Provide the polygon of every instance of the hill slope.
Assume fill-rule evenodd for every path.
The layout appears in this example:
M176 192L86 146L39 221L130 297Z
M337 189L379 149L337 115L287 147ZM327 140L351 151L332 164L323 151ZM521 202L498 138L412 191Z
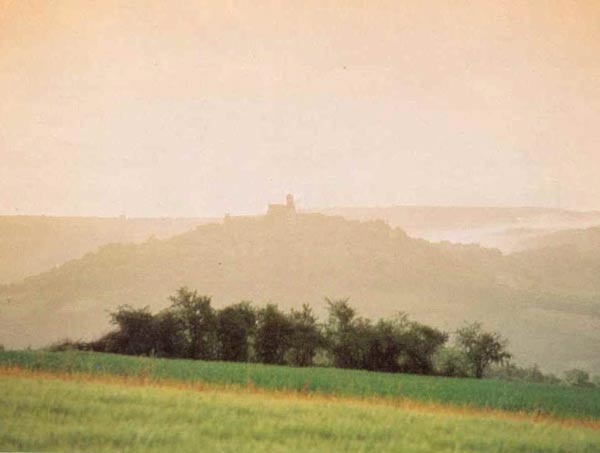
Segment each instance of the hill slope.
M0 284L10 283L46 271L71 259L78 258L102 245L119 242L127 243L143 241L150 237L165 238L184 232L202 223L207 223L207 219L170 218L166 219L146 219L73 217L19 216L0 216Z
M600 224L600 212L585 212L546 208L524 207L454 207L416 206L390 206L388 207L338 207L316 210L319 212L331 215L339 215L352 220L369 220L382 219L392 226L403 228L410 236L435 241L449 241L457 243L477 243L482 246L498 248L508 253L528 248L533 244L532 240L560 230L580 228L584 228Z
M410 238L401 230L391 228L382 222L360 222L316 214L304 214L288 220L268 216L230 220L222 224L201 225L194 230L167 240L153 240L142 244L110 245L53 270L0 289L0 342L8 346L41 345L64 337L91 338L107 329L107 310L124 303L158 309L167 305L167 297L179 286L186 285L213 296L217 306L245 299L276 302L285 307L297 306L306 301L319 307L324 297L349 297L362 314L373 317L405 311L417 319L451 330L466 320L480 320L502 332L510 338L518 359L556 370L583 364L598 367L591 362L599 356L600 318L586 291L569 290L569 298L555 288L548 289L537 275L521 272L536 256L505 257L499 252L478 247L431 243Z
M600 315L600 227L581 230L567 230L544 236L533 240L528 250L510 255L506 259L514 274L519 275L522 286L527 286L529 290L538 294L550 293L561 296L565 300L572 299L576 294L581 306L584 301L588 301L587 307L590 315ZM575 311L575 305L571 302L570 309Z

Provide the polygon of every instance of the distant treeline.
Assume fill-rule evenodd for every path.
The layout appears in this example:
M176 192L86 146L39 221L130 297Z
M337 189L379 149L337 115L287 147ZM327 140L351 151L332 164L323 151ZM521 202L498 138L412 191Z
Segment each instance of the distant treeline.
M448 345L449 335L437 329L411 320L404 313L390 319L380 319L376 322L359 316L346 300L327 300L328 318L323 322L319 321L310 306L304 304L301 309L284 312L274 303L258 308L247 301L217 309L212 307L210 298L181 287L170 299L171 306L153 315L148 308L119 307L110 317L115 329L97 340L90 342L65 342L53 346L54 350L69 347L86 350L134 355L147 355L159 357L283 364L301 367L315 365L390 372L482 377L491 364L502 363L510 358L505 341L498 333L484 331L479 323L470 324L457 331L453 345Z

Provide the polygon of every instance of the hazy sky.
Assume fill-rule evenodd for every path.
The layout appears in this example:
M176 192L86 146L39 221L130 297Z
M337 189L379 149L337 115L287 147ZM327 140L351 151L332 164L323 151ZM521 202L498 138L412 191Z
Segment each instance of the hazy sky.
M293 191L302 206L419 204L432 205L536 205L600 210L600 1L491 0L297 1L224 1L0 0L0 214L172 216L200 216L263 211L266 205Z

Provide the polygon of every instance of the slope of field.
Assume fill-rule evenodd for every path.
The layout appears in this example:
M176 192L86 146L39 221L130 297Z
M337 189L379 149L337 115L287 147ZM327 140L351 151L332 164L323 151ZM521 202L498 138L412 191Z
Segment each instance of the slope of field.
M141 378L157 382L199 383L227 387L241 388L248 387L270 391L283 391L370 399L376 398L388 401L406 401L489 410L499 410L517 413L526 413L563 418L590 420L600 420L600 389L563 387L503 381L448 378L400 374L382 373L330 368L299 368L254 364L145 358L97 353L72 352L58 353L23 351L0 352L0 367L61 373Z
M168 296L181 286L188 286L213 297L216 306L245 300L277 302L286 309L307 302L322 310L324 297L348 297L361 314L374 318L406 311L415 319L448 330L458 327L466 320L479 320L511 339L511 350L521 363L537 363L545 369L557 372L577 366L587 367L591 373L600 373L600 316L597 312L598 302L592 298L594 287L569 287L567 292L543 282L540 276L530 271L537 261L536 254L524 255L517 260L478 246L435 244L410 238L402 230L389 228L385 223L348 221L342 218L313 214L296 216L292 221L265 216L230 220L222 224L201 225L194 230L167 240L153 240L141 244L109 245L50 271L0 289L0 343L13 348L44 345L65 338L92 339L109 329L107 312L124 303L158 309L168 305ZM582 261L580 271L585 271L588 264Z
M148 219L140 218L51 217L47 216L0 216L0 284L12 282L46 271L71 259L78 258L102 245L113 243L125 243L145 241L152 236L159 238L166 238L186 231L202 223L206 223L209 219L179 218Z
M243 392L220 389L138 385L127 381L78 379L71 376L55 376L17 373L0 370L1 399L0 410L0 449L7 451L255 451L378 451L435 452L456 451L489 452L512 451L577 452L596 451L600 441L600 430L576 424L567 425L540 420L464 411L445 410L441 407L395 406L366 401L315 398L295 395Z

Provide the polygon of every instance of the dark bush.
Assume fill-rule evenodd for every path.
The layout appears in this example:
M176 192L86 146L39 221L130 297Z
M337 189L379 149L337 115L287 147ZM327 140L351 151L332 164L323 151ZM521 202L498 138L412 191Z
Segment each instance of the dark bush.
M124 304L111 314L111 321L115 329L93 342L75 342L67 340L50 346L50 350L82 349L136 355L245 362L253 360L269 364L287 364L295 366L312 366L317 356L321 365L377 371L462 376L471 373L479 378L490 364L500 362L510 356L505 349L505 343L499 334L484 332L479 324L471 324L457 332L457 348L443 348L449 335L432 327L412 321L402 314L392 319L381 319L374 323L358 316L347 300L327 300L328 317L325 324L321 326L309 305L284 313L273 303L256 310L249 302L243 302L216 310L212 308L210 298L181 287L170 299L171 305L154 316L147 307L139 309ZM531 379L538 379L538 375L532 370Z
M313 361L318 349L325 347L325 340L317 321L317 319L308 305L304 304L301 311L292 309L289 318L291 332L288 339L288 349L286 362L295 366L309 366L313 364Z
M292 325L287 316L274 304L268 304L266 307L258 311L258 319L255 342L255 349L256 357L259 362L270 364L283 364L286 353L290 347L291 343Z
M250 339L254 335L256 327L256 312L249 302L243 302L238 304L226 307L218 311L217 316L217 335L220 347L219 359L227 361L246 362L249 358Z
M215 310L211 306L211 301L210 297L198 295L196 291L191 291L186 288L180 288L175 295L170 298L172 303L170 310L181 323L181 327L185 338L186 350L182 355L187 358L209 360L218 358L217 321Z

